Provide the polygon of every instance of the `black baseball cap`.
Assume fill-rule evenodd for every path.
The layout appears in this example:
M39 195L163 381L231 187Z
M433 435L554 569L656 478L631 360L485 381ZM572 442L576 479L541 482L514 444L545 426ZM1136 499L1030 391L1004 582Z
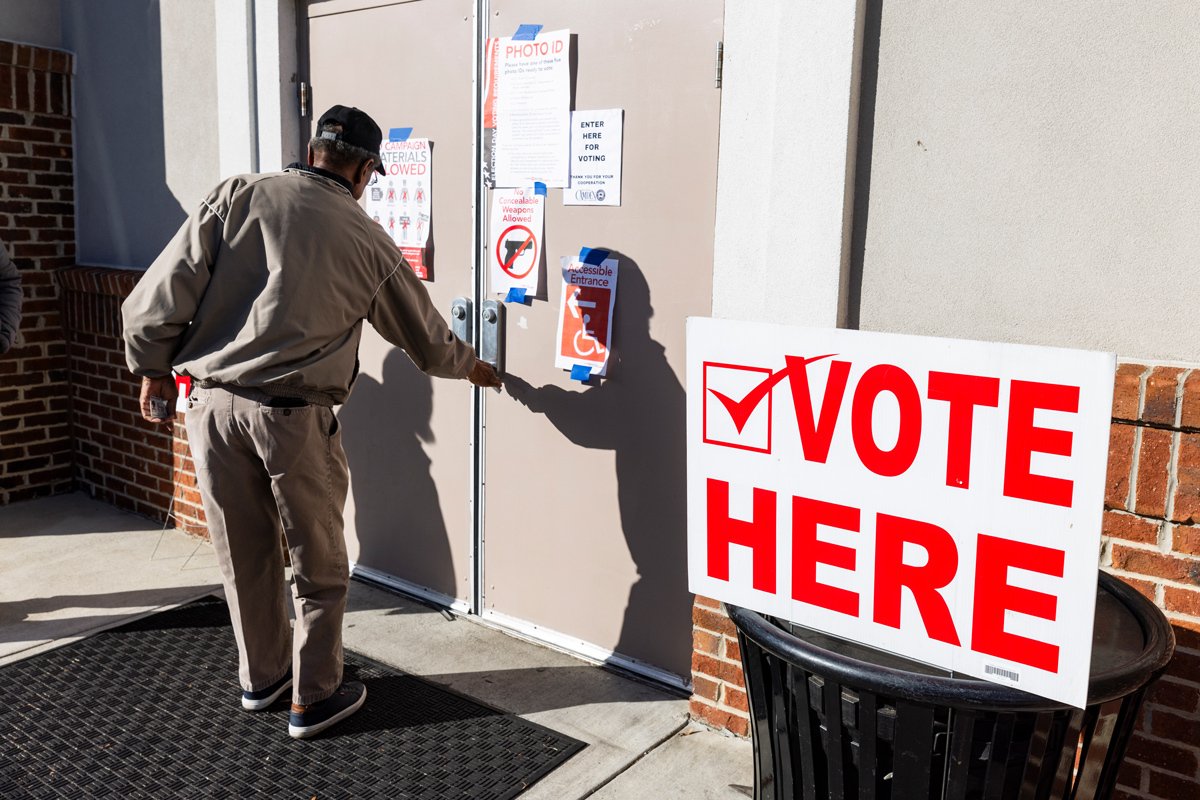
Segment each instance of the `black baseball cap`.
M357 108L340 105L334 105L319 118L316 137L343 141L347 144L365 150L373 155L378 163L375 169L380 175L386 175L380 154L380 146L382 139L382 133L380 128L369 115ZM342 129L340 133L322 130L327 123L338 123Z

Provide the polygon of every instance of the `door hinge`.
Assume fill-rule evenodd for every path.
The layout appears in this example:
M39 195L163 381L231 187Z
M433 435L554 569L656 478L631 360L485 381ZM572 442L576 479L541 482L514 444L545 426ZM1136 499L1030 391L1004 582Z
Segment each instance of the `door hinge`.
M309 116L312 97L312 88L310 84L304 81L300 81L298 87L299 111L301 118L305 118Z
M723 60L723 41L718 41L716 45L715 70L715 88L720 89L722 86Z

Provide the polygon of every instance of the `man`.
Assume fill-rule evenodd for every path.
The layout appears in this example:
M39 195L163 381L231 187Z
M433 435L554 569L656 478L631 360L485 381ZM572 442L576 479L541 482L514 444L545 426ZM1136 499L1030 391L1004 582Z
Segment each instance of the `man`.
M7 353L14 345L20 326L22 298L22 292L19 273L2 243L0 243L0 354Z
M243 708L261 711L292 686L291 737L310 737L354 713L366 698L362 682L342 682L341 628L349 581L341 518L349 481L334 406L346 400L357 372L357 351L364 318L430 375L468 379L477 386L500 387L498 375L449 330L422 286L385 232L356 204L375 171L381 172L381 129L363 111L338 105L322 116L305 165L293 164L281 173L236 176L221 183L188 219L122 306L129 369L142 377L141 415L151 422L170 417L176 394L171 368L194 379L185 422L209 529L218 556L238 646ZM282 589L284 569L279 539L281 528L292 558L295 631L291 634Z

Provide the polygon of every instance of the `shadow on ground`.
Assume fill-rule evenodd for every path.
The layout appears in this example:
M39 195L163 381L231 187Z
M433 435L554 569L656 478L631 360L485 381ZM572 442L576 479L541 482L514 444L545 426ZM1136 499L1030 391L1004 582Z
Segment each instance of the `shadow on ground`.
M203 585L125 591L102 594L77 594L30 598L0 603L0 643L27 642L31 644L104 628L123 622L145 610L187 601L216 587L210 584ZM113 609L113 614L82 614L66 617L62 613L76 609ZM36 619L44 615L52 615L46 619Z

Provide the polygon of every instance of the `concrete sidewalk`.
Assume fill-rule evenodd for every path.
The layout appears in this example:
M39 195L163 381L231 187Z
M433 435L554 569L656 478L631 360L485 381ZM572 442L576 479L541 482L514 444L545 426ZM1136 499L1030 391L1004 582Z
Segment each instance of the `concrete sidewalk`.
M567 800L586 797L619 800L633 798L739 800L752 796L751 744L689 723L685 698L550 649L519 640L469 618L446 614L389 592L354 581L346 621L345 644L349 649L586 742L586 748L521 796L529 800ZM209 545L77 494L20 503L0 508L0 667L147 613L219 591L220 580ZM231 703L237 700L236 676L230 676Z

